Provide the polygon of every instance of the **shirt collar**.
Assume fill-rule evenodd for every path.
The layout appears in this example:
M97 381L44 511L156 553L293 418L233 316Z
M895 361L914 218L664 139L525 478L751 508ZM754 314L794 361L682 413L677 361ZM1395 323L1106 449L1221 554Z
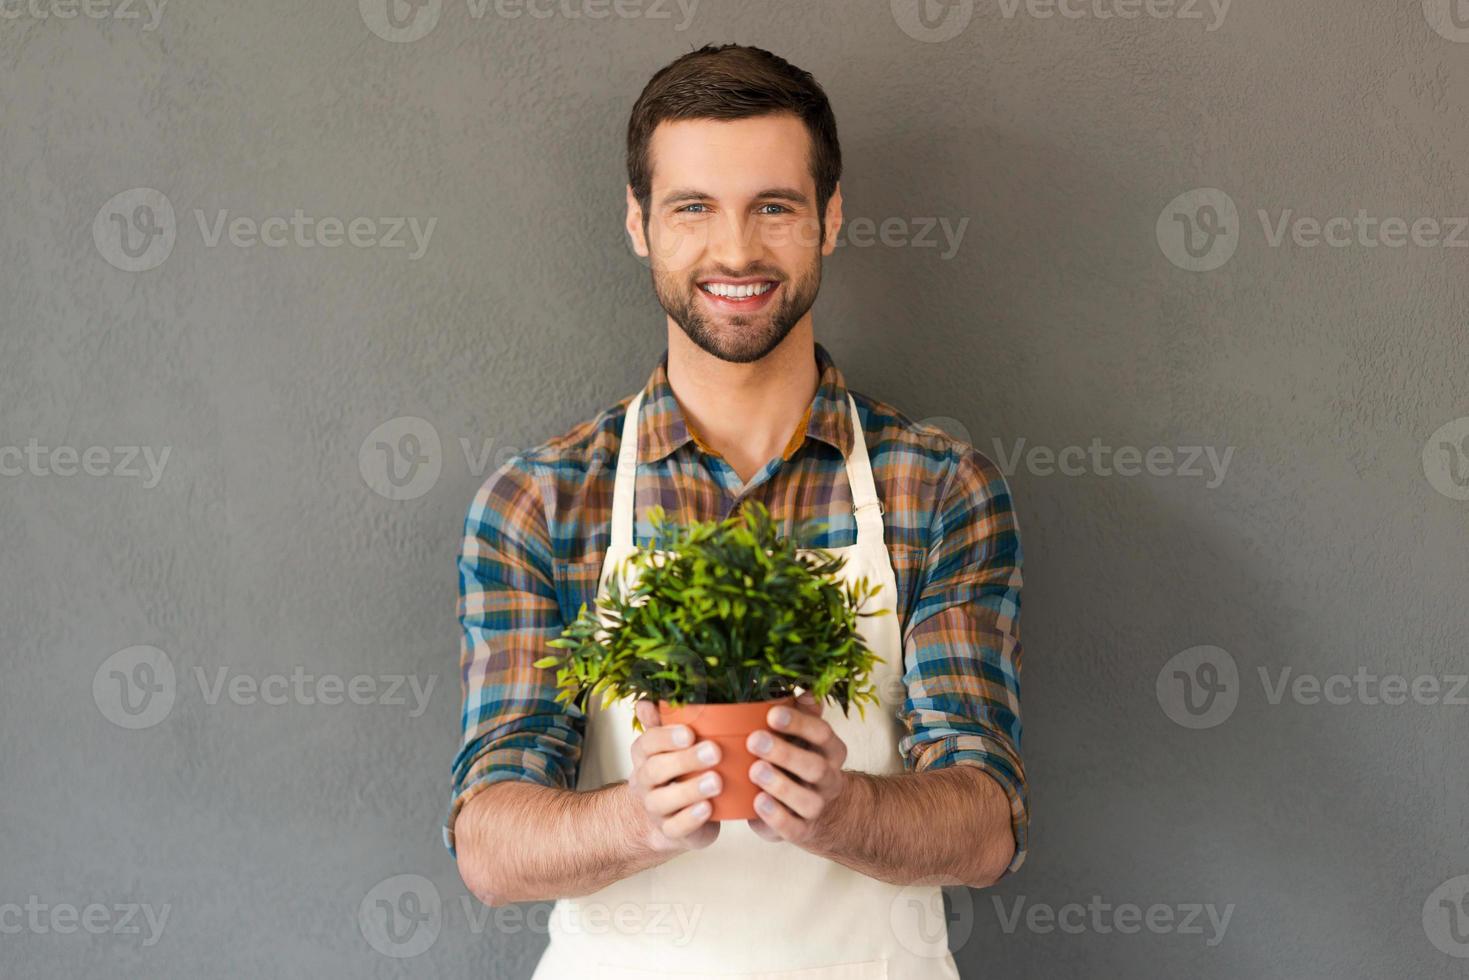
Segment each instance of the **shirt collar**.
M818 342L814 344L819 377L817 390L801 422L793 433L783 457L789 459L807 438L814 438L839 450L845 458L853 444L845 380L826 348ZM700 451L715 454L702 444L690 428L677 401L667 377L668 352L665 348L645 387L639 422L639 463L660 460L689 442L693 442Z

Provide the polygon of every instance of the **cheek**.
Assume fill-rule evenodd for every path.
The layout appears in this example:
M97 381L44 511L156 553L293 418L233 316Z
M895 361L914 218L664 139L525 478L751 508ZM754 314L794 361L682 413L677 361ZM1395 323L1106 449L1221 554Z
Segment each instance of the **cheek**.
M686 274L695 267L706 250L708 241L707 224L686 222L650 227L648 244L651 259L657 269L668 275Z

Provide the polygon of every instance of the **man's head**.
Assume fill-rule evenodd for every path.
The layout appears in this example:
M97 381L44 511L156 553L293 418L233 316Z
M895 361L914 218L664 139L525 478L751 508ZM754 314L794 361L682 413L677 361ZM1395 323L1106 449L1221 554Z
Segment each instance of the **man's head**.
M656 294L667 313L700 348L724 361L749 362L765 357L808 314L819 290L822 256L831 253L841 221L840 150L834 117L825 94L810 74L759 48L728 45L702 48L681 57L653 75L631 111L627 138L628 199L627 230L639 255L648 255Z

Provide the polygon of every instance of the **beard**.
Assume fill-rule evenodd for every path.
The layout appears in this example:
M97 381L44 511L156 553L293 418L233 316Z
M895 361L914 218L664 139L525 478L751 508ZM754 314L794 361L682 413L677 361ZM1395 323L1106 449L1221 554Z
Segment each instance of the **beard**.
M700 306L698 281L704 274L688 276L652 266L653 285L660 304L694 344L709 354L726 362L747 363L759 360L775 349L814 305L821 281L821 257L818 250L816 259L800 278L792 280L757 267L734 274L731 278L758 276L777 282L779 295L773 306L755 313L712 316Z

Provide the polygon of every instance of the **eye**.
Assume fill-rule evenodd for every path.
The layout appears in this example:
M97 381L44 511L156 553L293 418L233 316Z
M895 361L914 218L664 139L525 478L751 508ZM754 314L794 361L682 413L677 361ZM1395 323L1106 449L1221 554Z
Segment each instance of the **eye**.
M676 209L676 213L703 213L701 212L693 212L689 209L696 208L704 208L708 206L702 203L701 203L692 203Z
M761 206L762 210L768 208L776 210L763 212L765 213L776 214L794 213L790 209L782 205L773 203L769 203Z

